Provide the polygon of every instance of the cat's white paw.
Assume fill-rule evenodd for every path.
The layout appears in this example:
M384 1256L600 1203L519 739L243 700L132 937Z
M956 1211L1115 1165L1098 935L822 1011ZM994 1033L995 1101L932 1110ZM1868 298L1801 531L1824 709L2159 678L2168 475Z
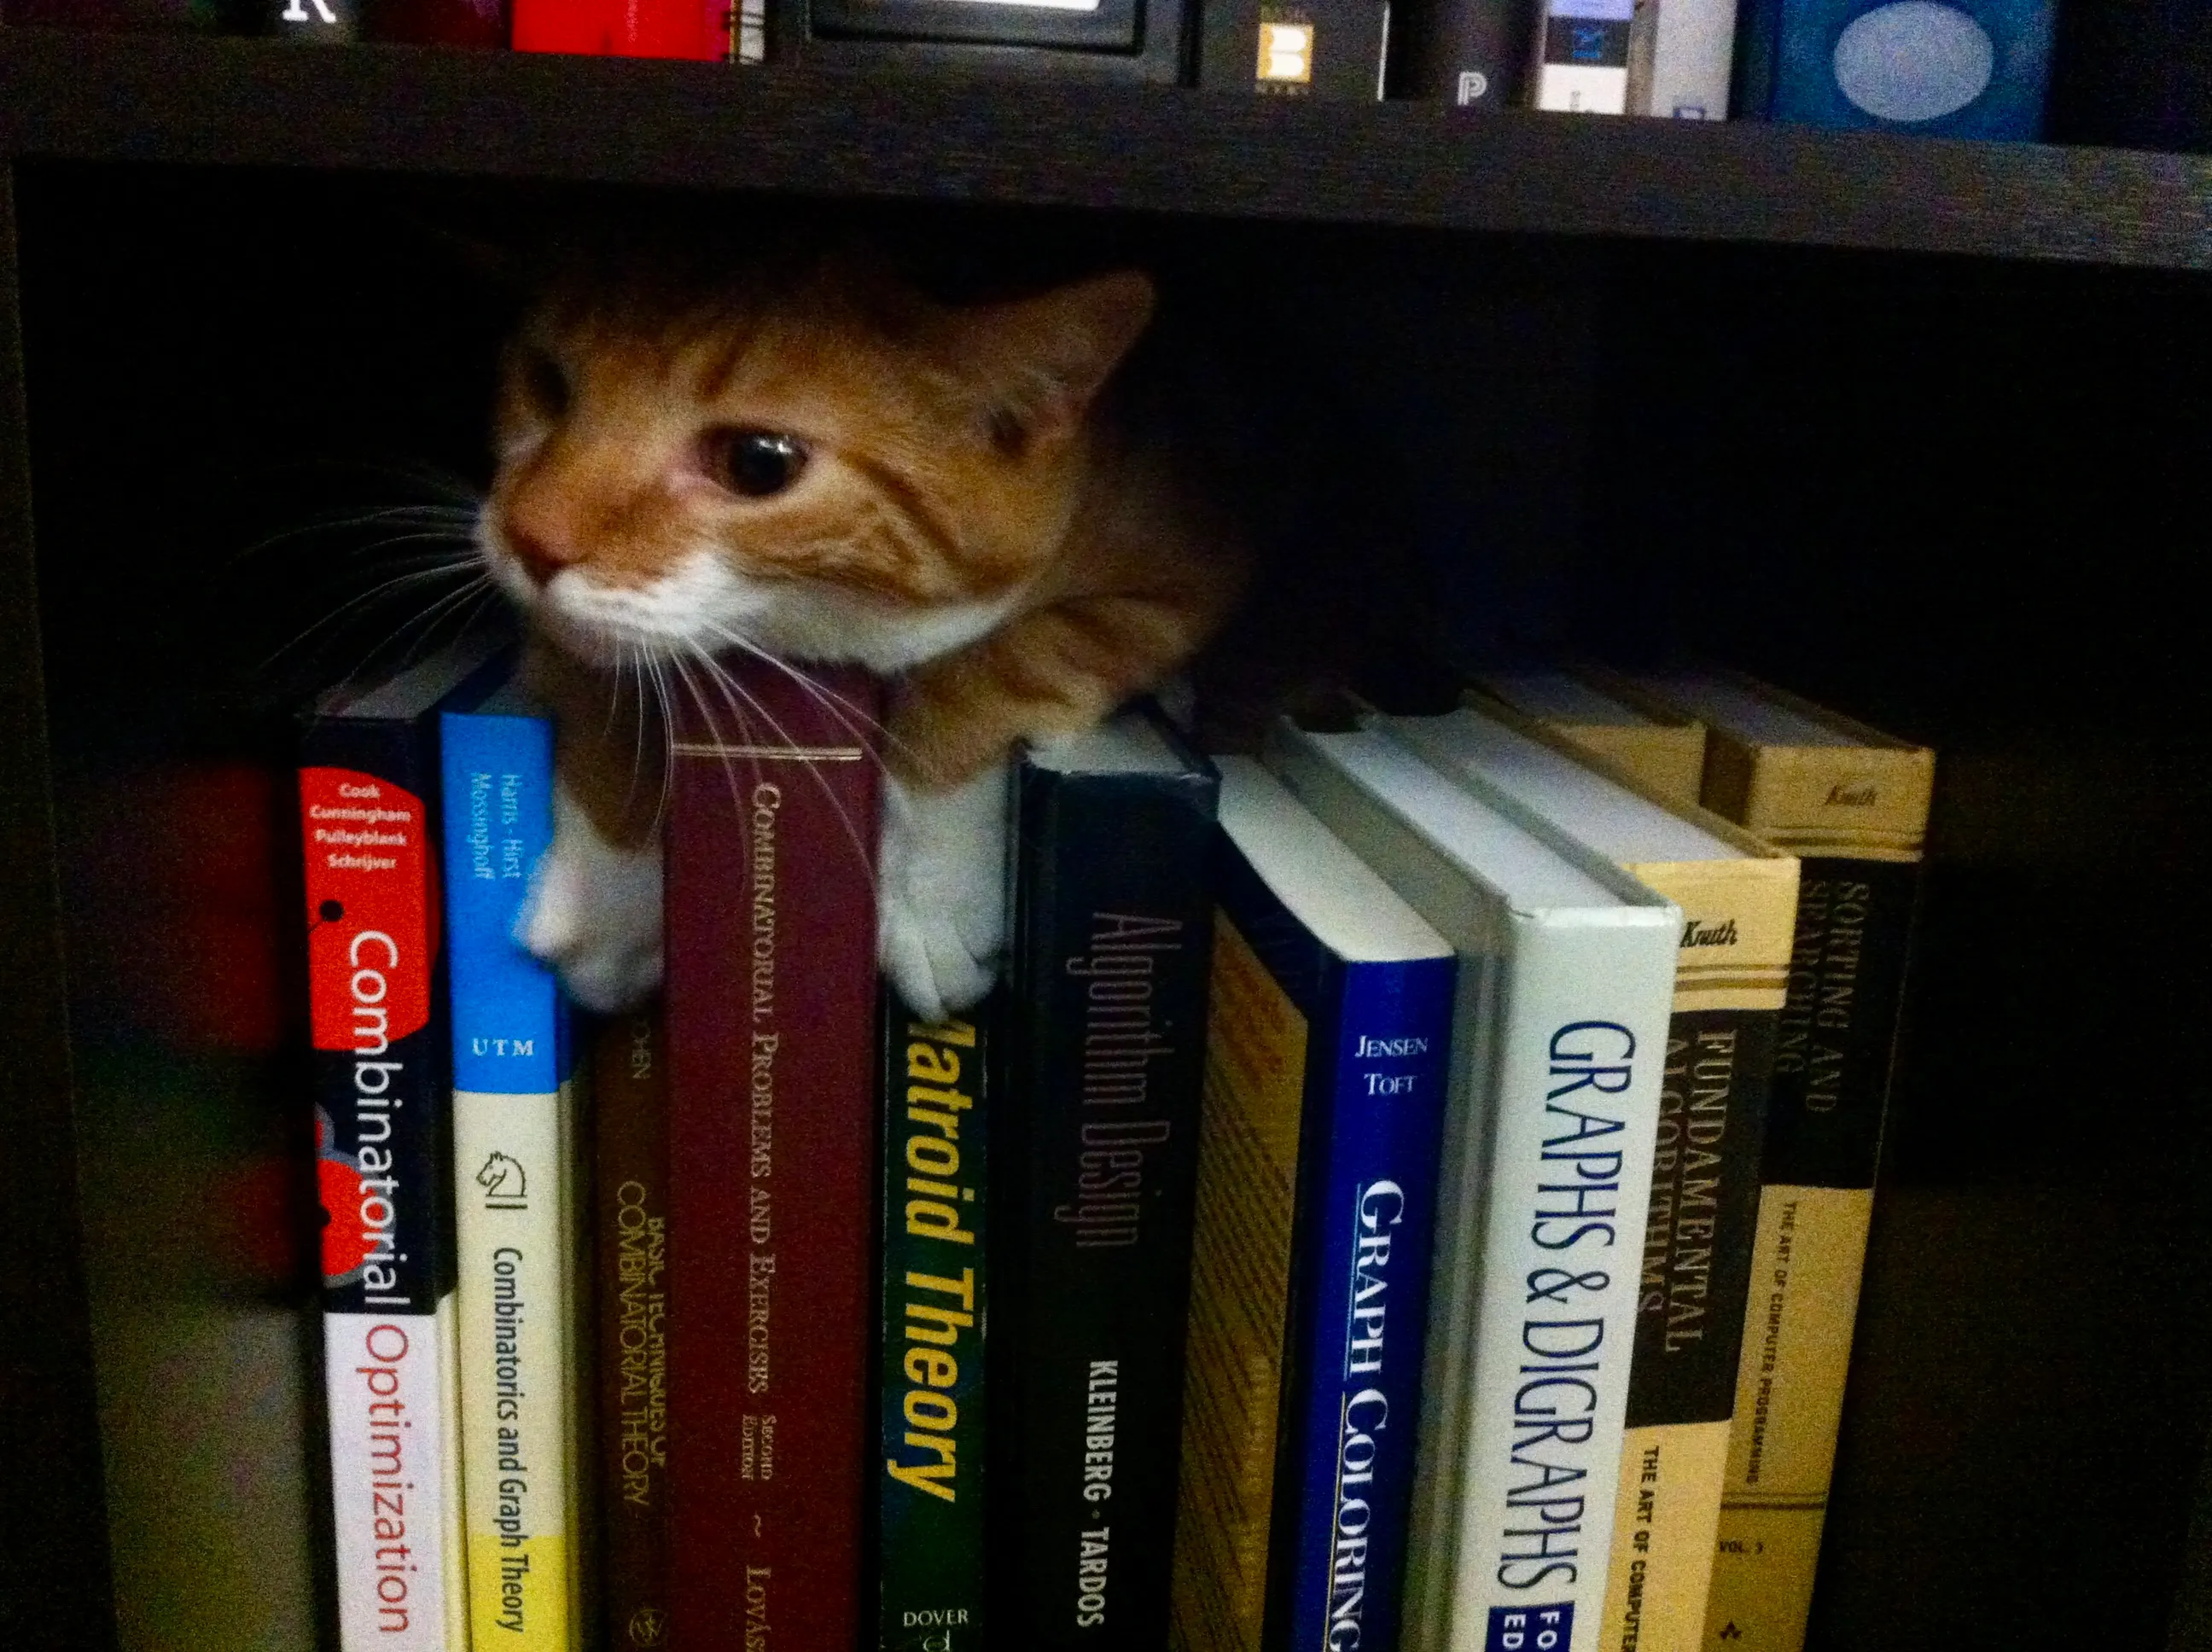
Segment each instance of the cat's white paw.
M886 775L878 884L878 960L883 971L915 1016L932 1022L975 1005L994 983L1005 941L1007 766L1001 762L965 784L941 792L922 791Z
M556 787L554 841L541 861L517 923L516 938L529 952L556 969L574 1000L603 1013L633 1007L660 984L662 971L662 865L658 840L638 850L623 849L602 839L586 814Z

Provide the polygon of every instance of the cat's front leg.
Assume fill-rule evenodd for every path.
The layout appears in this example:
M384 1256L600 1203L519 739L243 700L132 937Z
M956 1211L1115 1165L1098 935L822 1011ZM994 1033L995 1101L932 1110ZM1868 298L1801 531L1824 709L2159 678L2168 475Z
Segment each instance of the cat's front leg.
M980 1002L994 983L1006 936L1007 761L1000 758L965 782L933 789L890 773L885 776L878 885L878 958L881 969L912 1012L932 1022Z
M624 847L603 837L588 812L573 799L565 785L556 785L554 841L540 863L517 924L516 938L528 951L556 970L572 998L589 1009L609 1012L635 1006L658 987L662 977L662 861L658 834L650 834L635 847Z

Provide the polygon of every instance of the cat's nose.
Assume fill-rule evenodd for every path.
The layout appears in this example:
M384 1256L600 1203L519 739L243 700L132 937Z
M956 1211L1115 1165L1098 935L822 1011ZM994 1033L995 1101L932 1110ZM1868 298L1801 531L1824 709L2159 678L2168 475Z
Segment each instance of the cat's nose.
M533 583L543 587L567 564L567 559L557 555L544 540L527 531L510 523L505 537L508 550Z

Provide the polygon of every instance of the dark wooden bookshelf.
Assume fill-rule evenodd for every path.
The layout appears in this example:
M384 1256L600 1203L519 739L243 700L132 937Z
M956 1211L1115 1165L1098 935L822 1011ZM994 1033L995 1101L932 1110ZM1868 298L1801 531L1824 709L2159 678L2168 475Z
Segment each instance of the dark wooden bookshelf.
M1259 100L1147 87L925 78L0 27L0 1649L215 1647L237 1601L279 1602L303 1649L318 1644L311 1319L298 1257L252 1251L219 1217L297 1145L299 1089L281 1036L228 1047L175 1021L179 1005L252 994L162 932L196 899L196 835L172 788L218 772L283 805L284 708L346 657L284 654L317 569L310 546L241 586L240 548L329 504L300 478L324 463L403 458L481 477L486 385L505 316L442 233L651 198L664 210L735 215L808 199L1000 252L1063 243L1158 269L1165 291L1200 290L1311 379L1349 442L1385 441L1404 462L1398 495L1448 629L1477 656L1702 651L1938 748L1932 855L1810 1649L2091 1645L2130 1652L2212 1646L2212 1090L2192 1049L2210 985L2203 957L2203 478L2212 422L2212 157L2073 144L1984 145L1824 131ZM2148 116L2077 60L2066 136L2191 133L2181 102ZM283 974L298 896L277 854L258 890L233 890ZM2075 34L2118 52L2137 13L2118 0L2075 0ZM238 1430L218 1369L252 1344L269 1387Z
M378 46L300 52L256 41L105 36L24 28L0 34L0 150L25 156L234 166L331 167L1410 226L1514 233L1740 240L2197 269L2212 265L2212 158L2022 144L1972 143L1743 125L1573 119L1520 112L1484 118L1414 104L1348 105L1119 86L918 76L906 78Z

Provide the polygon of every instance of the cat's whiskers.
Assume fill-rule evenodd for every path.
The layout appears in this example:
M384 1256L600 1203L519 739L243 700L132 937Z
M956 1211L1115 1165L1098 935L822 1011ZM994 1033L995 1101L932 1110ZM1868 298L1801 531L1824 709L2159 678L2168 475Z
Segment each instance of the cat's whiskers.
M605 737L612 737L614 715L626 685L629 685L633 708L634 736L632 771L623 805L625 817L631 813L637 800L638 787L643 776L647 716L646 703L650 665L642 651L631 643L618 643L619 653ZM662 766L662 782L649 829L656 835L666 800L667 771L665 758Z
M441 528L425 527L410 532L396 534L367 542L344 553L349 560L373 556L398 546L416 544L430 544L453 547L459 555L473 559L473 542L467 534Z
M742 710L731 707L738 722L738 740L726 738L709 704L680 656L668 655L664 663L674 671L677 679L705 723L711 744L716 748L730 789L732 808L742 817L746 812L739 779L731 762L733 746L750 742L743 738L746 733ZM761 777L757 759L753 761L753 777L757 786ZM673 725L672 720L672 756L674 744Z
M641 650L638 657L641 668L652 689L658 706L663 747L660 793L655 806L653 829L656 832L667 808L673 776L675 722L672 698L663 661ZM642 721L643 708L641 701L640 715Z
M640 662L665 661L677 668L696 696L698 682L690 667L696 665L720 695L729 714L743 718L747 711L763 715L759 706L699 640L702 635L771 665L797 684L867 753L867 760L883 768L882 749L902 744L882 724L849 698L827 687L799 668L695 609L683 614L683 628L657 626L642 632L630 599L624 597L594 589L590 593L599 611L565 616L586 632L603 659L617 671L632 653ZM848 831L858 844L865 835L848 823Z
M399 622L380 640L368 647L341 674L343 681L362 677L374 661L397 658L399 669L404 669L428 653L441 626L453 623L453 635L462 635L482 617L491 593L473 580L437 598L422 610Z
M453 507L475 505L481 497L481 489L466 477L447 468L417 459L356 461L343 468L355 474L411 486L441 500L452 501Z
M250 544L234 554L229 561L232 567L279 546L314 535L338 535L365 528L388 524L422 528L428 536L468 543L477 513L474 507L419 505L386 507L350 516L319 519L279 531ZM360 556L376 550L382 542L372 542L346 553L349 556ZM450 529L450 532L430 534L428 530Z
M907 755L912 750L884 723L848 697L819 682L805 670L708 619L701 623L722 642L783 672L844 727L869 753L872 760L882 767L881 745Z
M712 653L696 643L686 643L687 653L701 665L742 723L744 715L739 702L766 723L783 746L796 750L800 744ZM873 888L875 868L875 850L817 764L807 763L805 769L836 815ZM785 662L775 661L803 684L806 680ZM756 780L759 779L756 759Z
M441 625L452 622L455 636L464 635L482 614L484 604L493 596L487 580L480 574L459 587L439 597L421 612L400 623L383 641L366 653L349 676L358 676L372 660L398 649L403 662L409 665L428 653ZM399 648L410 631L419 633L414 641Z
M602 744L612 738L621 704L629 664L629 650L622 640L617 639L613 669L608 675L608 702L600 735Z
M259 670L266 671L320 632L337 623L356 610L403 587L429 580L453 577L471 572L471 560L465 557L425 556L430 565L397 574L360 592L305 628L262 660ZM466 592L484 580L479 570L460 591Z

